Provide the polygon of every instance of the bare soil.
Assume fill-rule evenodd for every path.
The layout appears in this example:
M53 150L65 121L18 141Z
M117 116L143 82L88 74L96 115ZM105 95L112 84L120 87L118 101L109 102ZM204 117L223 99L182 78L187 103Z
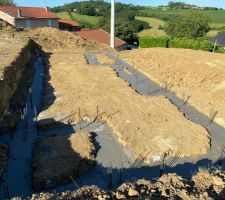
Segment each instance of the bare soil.
M157 158L161 157L163 153L171 150L171 155L179 150L182 152L182 156L196 156L206 154L210 146L210 138L206 130L200 126L193 123L185 118L182 113L164 97L145 97L138 94L128 86L128 84L116 76L115 72L112 69L103 67L94 67L87 64L83 54L77 55L53 54L50 59L49 74L49 80L48 85L51 85L56 96L54 102L45 105L45 109L39 116L39 121L51 119L57 120L59 115L71 115L71 117L62 121L63 123L76 124L79 120L78 108L80 109L82 118L88 118L92 120L96 118L98 108L101 115L101 121L106 121L122 144L133 152L136 157L145 151L150 153L147 159L148 164Z
M57 51L67 51L75 53L79 52L79 53L90 50L108 50L109 48L108 46L84 39L70 32L66 31L62 31L54 28L50 28L46 27L47 28L39 28L30 30L26 33L22 33L22 37L27 37L32 39L42 47L44 51L48 52Z
M221 199L221 200L225 198L225 173L218 170L216 171L201 170L193 176L191 180L187 180L183 179L175 174L171 174L165 175L160 178L154 183L144 180L138 180L132 183L123 183L120 187L113 191L104 191L95 186L90 186L81 188L77 190L69 192L57 193L53 194L49 193L34 194L29 200L52 200L58 199L62 200L73 199L94 199L98 200L117 199L156 199L160 200L167 199L176 200L174 199L191 200L208 200Z
M33 161L32 168L33 166L33 187L36 189L42 189L51 188L59 184L70 182L72 179L77 177L87 171L94 162L95 158L95 147L94 147L91 135L86 133L77 133L70 136L71 137L61 136L51 137L40 139L37 144L36 151Z
M150 49L139 49L120 53L120 56L135 66L139 70L144 73L160 85L167 83L169 89L175 93L179 97L184 100L188 99L188 103L210 118L215 117L215 122L224 127L225 127L225 56L222 54L218 54L193 50L179 49L173 49L154 48Z

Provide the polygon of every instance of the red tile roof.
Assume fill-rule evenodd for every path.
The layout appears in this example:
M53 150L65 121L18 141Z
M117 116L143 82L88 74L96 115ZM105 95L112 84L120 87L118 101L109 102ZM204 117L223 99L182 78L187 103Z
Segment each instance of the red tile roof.
M58 20L59 24L63 24L68 26L75 27L79 26L81 25L77 22L67 19L60 19Z
M110 45L110 34L107 32L101 29L92 30L82 29L78 31L73 32L77 35L81 36L81 37L86 39L95 41L100 43L104 43L105 44ZM115 43L115 47L118 47L124 45L125 43L124 41L118 38L116 38Z
M31 7L26 7L8 6L2 6L1 8L0 6L0 11L5 13L17 19L29 18L46 19L58 19L58 18L55 14L51 12L46 10L45 8ZM18 10L20 10L21 16L22 17L18 17Z

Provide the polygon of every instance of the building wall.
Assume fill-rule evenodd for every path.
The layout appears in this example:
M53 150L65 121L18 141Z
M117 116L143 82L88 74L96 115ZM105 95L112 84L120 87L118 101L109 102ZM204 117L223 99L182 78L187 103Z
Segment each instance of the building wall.
M15 26L18 28L33 28L44 27L48 27L59 28L58 20L56 19L16 19L15 22Z

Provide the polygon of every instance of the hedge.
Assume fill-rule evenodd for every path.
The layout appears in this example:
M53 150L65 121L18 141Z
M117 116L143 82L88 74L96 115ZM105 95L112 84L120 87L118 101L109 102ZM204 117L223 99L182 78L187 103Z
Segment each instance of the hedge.
M142 48L160 47L169 48L181 48L199 50L208 51L212 52L214 47L214 44L210 41L205 39L193 40L195 39L178 38L160 37L157 38L145 36L139 39L141 49ZM215 50L216 50L216 52L224 53L224 51L223 47L217 46Z

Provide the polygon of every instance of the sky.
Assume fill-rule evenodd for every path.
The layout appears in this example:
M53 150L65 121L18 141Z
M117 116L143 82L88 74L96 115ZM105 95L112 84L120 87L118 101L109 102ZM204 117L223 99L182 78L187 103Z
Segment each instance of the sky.
M17 5L24 6L33 6L46 7L44 6L52 7L62 5L66 3L70 3L76 1L76 0L14 0L14 1ZM173 0L175 1L179 1L197 5L202 6L208 6L225 8L225 0ZM168 2L172 0L115 0L118 2L126 3L130 3L138 5L152 6L167 5Z

